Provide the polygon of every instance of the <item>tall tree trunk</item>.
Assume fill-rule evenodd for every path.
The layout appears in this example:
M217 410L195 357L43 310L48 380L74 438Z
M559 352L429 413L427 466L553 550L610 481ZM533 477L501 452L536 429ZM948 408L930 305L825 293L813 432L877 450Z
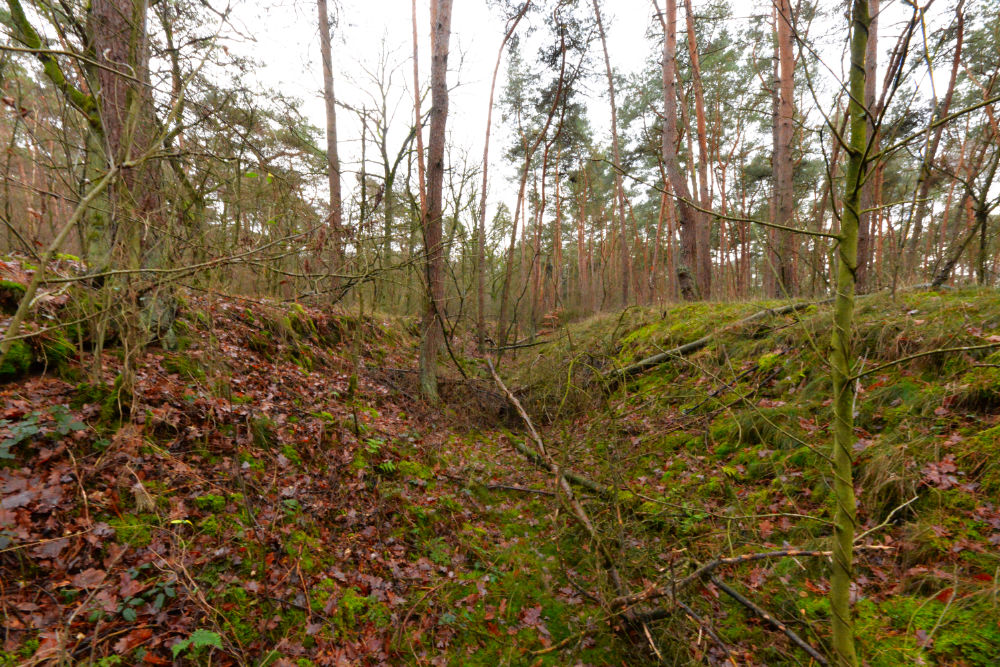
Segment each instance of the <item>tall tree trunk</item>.
M690 205L691 197L686 178L680 168L677 154L678 136L676 70L676 0L666 0L666 17L662 24L665 32L663 60L664 119L661 151L673 192L677 200L678 221L680 229L680 248L677 266L677 278L681 296L686 300L695 300L704 296L698 283L695 272L698 261L697 228L703 223L701 213ZM657 6L657 14L661 15Z
M551 274L553 298L553 307L558 308L561 302L560 288L561 284L562 246L562 206L560 186L561 182L561 149L557 152L555 178L555 205L556 211L553 234L553 265Z
M590 280L585 228L586 214L586 185L587 181L585 164L581 161L578 169L579 177L577 196L578 217L577 224L577 268L580 305L585 308L589 308L591 304L590 293Z
M421 107L421 89L419 73L418 42L418 24L416 4L418 0L412 0L411 4L412 20L413 66L414 102L417 154L418 190L420 209L420 221L424 220L427 214L426 166L424 152L423 129L423 117ZM432 17L435 10L435 0L431 0L431 7Z
M92 0L88 21L88 30L97 62L96 76L100 89L100 109L102 137L109 152L107 159L118 163L141 155L149 150L154 139L153 103L149 78L149 43L146 28L147 3L143 0ZM125 264L132 269L155 260L147 255L156 239L148 236L140 249L140 227L133 220L148 220L161 214L162 181L158 162L147 161L135 169L126 170L117 184L112 184L109 193L111 217L103 239L95 239L97 245L91 248L98 255L116 246L123 250ZM160 228L154 221L153 228Z
M984 178L981 191L977 194L972 193L971 187L975 182L972 174L969 175L963 200L967 205L971 205L973 222L971 227L964 238L958 243L945 263L935 275L931 287L939 287L943 285L949 280L954 269L977 233L984 234L992 208L987 201L1000 165L1000 155L994 155L988 167L980 162L980 168L984 168ZM982 284L985 280L984 270L986 265L980 250L980 259L973 261L977 266L977 283ZM985 239L981 236L980 244L981 250L985 245ZM989 137L985 143L983 151L985 154L985 147L990 141ZM992 206L998 205L994 202ZM996 140L995 135L992 140ZM962 206L960 210L966 208Z
M697 169L700 200L700 206L705 212L712 209L712 201L709 193L707 133L704 97L693 10L691 0L685 0L688 49L692 70L692 85L695 98L695 106L698 152ZM702 211L701 221L696 230L697 256L695 271L702 298L708 299L711 295L712 273L710 216Z
M448 110L447 66L451 28L452 0L431 0L432 40L431 91L432 100L427 167L427 207L423 221L428 299L423 319L419 369L421 393L428 400L436 403L439 399L436 366L439 347L443 339L444 275L443 266L445 258L442 243L442 203L444 168L445 133Z
M499 350L506 346L508 324L507 324L510 290L516 246L518 219L522 210L527 180L532 159L539 146L547 134L561 101L563 89L566 63L566 52L565 35L562 36L560 45L561 61L559 77L555 94L544 125L531 144L525 146L525 157L520 180L518 196L512 221L513 225L506 258L505 274L501 293L497 340ZM526 225L524 234L527 238L528 230Z
M775 223L787 227L794 227L794 203L793 166L791 152L794 130L793 120L794 66L791 5L790 0L777 0L776 27L778 63L777 71L778 99L776 123L774 129L774 151L772 157L772 171L774 179L774 201ZM771 297L792 296L796 290L793 260L795 245L794 233L782 230L771 230L771 245L775 254L772 270L776 271Z
M510 23L498 50L495 66L492 75L486 126L483 157L482 184L477 235L477 345L480 353L484 353L486 335L485 312L485 226L488 182L489 150L496 83L503 53L515 30L531 4L531 0L526 0L519 12Z
M336 261L336 269L342 269L344 257L342 222L341 184L337 137L336 102L332 69L332 61L329 18L327 0L317 0L322 66L324 86L324 97L326 121L327 160L329 193L329 223Z
M852 343L855 302L855 279L858 262L858 233L861 191L865 179L868 135L868 123L864 106L866 82L866 54L870 23L869 0L853 0L851 37L850 102L850 136L846 149L848 155L838 251L837 286L830 360L833 385L833 465L835 508L830 600L831 604L833 664L839 667L856 667L858 661L855 646L854 627L850 596L853 579L853 546L856 527L856 502L853 480L853 466L855 382L852 378L855 359Z
M622 306L628 305L629 297L629 287L631 280L631 270L630 253L627 230L625 196L622 178L617 118L617 107L613 73L608 52L605 33L598 0L593 0L593 6L599 34L602 46L610 100L612 145L615 176L615 182L620 233L620 255L622 276L621 289Z
M874 223L878 218L876 209L879 205L877 184L874 171L865 180L861 194L858 246L857 288L859 292L867 292L870 287L870 277L872 266L872 238ZM871 152L877 151L878 135L876 128L876 121L879 111L876 96L876 89L878 16L880 0L868 0L870 21L865 62L866 70L866 79L864 93L864 102L868 127L868 140L871 145Z
M932 181L932 168L945 127L942 123L932 133L925 149L918 180L915 204L909 239L901 239L908 243L905 255L904 280L912 277L919 260L918 253L919 249L918 244L923 231L923 222L929 208L929 194ZM941 103L935 111L935 120L947 116L953 96L961 59L964 37L964 0L960 0L956 8L956 42L948 88Z

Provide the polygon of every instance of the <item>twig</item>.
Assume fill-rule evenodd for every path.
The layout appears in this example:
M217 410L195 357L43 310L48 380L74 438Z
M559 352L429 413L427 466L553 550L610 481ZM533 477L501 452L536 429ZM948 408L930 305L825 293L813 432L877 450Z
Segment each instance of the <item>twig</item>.
M712 638L725 654L727 659L734 667L739 667L729 649L710 625L703 619L691 608L682 601L677 600L676 603L692 620Z
M494 490L507 490L528 493L551 496L556 495L550 491L517 486L498 484L491 484L486 487L487 489Z
M591 537L603 558L605 567L619 595L624 593L625 587L614 560L583 507L575 496L569 480L546 450L544 444L530 418L517 398L510 392L497 373L491 360L487 359L489 369L496 383L520 415L536 445L539 454L557 479L558 488L560 488L574 516ZM638 621L654 653L662 660L660 653L645 622ZM626 619L635 622L630 610L624 610Z
M830 664L821 654L786 625L771 615L766 611L727 585L713 575L709 580L721 590L738 602L749 609L783 633L794 643L802 649L821 665Z
M666 585L655 586L639 593L619 597L611 601L612 606L619 607L668 596L673 596L693 583L711 574L718 567L774 558L793 557L828 557L833 553L828 551L800 550L796 549L785 549L774 551L753 553L732 557L720 558L701 565L692 573L680 580Z
M882 523L862 533L855 538L855 543L862 541L866 537L875 532L888 525L897 513L917 500L919 496L914 496L914 497L893 509Z

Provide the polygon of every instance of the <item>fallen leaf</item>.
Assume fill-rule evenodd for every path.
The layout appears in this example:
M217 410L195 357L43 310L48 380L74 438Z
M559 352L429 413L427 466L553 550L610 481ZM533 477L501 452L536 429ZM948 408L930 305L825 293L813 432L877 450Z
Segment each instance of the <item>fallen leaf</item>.
M73 586L80 588L97 588L104 580L106 576L106 571L93 568L89 568L73 576L71 581Z

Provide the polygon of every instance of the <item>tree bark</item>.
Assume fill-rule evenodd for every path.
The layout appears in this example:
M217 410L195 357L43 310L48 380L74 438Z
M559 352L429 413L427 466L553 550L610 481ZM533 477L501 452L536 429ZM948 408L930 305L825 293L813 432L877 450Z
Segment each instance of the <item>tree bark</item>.
M511 22L498 50L496 61L491 81L483 155L482 184L477 235L477 344L480 354L485 351L486 328L485 317L485 227L489 162L488 162L496 82L504 50L530 5L532 0L526 0L519 12Z
M411 4L412 18L413 66L414 101L416 138L417 149L416 155L418 178L418 193L420 209L420 216L421 224L426 216L427 208L426 167L424 152L423 129L423 117L421 107L421 90L419 73L418 42L418 25L416 5L417 0L412 0ZM431 0L432 19L435 9L435 0Z
M794 131L794 58L792 45L791 8L790 0L777 0L776 25L778 64L777 116L774 131L774 151L772 157L772 170L774 181L774 208L776 223L788 227L794 227L794 198L793 167L791 151ZM774 264L769 268L776 273L771 296L782 297L794 295L796 291L796 278L793 266L795 240L793 232L772 229L770 233Z
M622 276L621 289L622 307L627 306L629 302L629 287L631 280L631 267L625 208L626 208L621 166L617 119L617 111L616 96L612 69L608 52L605 32L603 24L598 0L593 0L593 6L603 53L609 93L611 117L611 130L617 204L620 232L620 256Z
M873 171L866 176L862 189L859 215L858 246L858 261L856 278L858 291L862 293L869 291L872 262L872 238L874 223L878 218L879 197L876 178ZM878 104L876 99L877 43L879 0L868 0L870 21L865 62L866 71L864 95L864 103L868 128L868 141L870 145L870 152L877 150L878 136L876 129L876 120L879 114Z
M707 133L704 97L693 10L691 0L685 0L688 49L692 70L692 86L694 94L698 150L698 159L696 164L701 208L705 211L712 210L712 201L709 193ZM709 215L701 212L701 224L697 225L696 238L697 250L695 271L702 298L710 298L712 290L713 270L711 258L711 232Z
M95 0L91 3L87 28L97 63L96 79L100 89L99 104L101 135L90 142L92 157L100 162L96 170L104 171L107 162L120 163L146 153L154 140L155 129L152 93L149 84L149 44L146 26L147 3L143 0ZM155 236L143 237L135 220L147 220L152 228L161 228L155 219L161 214L162 179L159 162L145 161L136 168L123 172L120 179L109 188L108 195L110 216L99 215L90 219L88 258L99 271L113 261L112 252L121 252L126 266L133 268L156 262L148 254L157 248Z
M666 19L662 22L665 34L663 53L664 120L661 151L673 192L677 202L678 221L680 229L680 248L677 267L678 284L682 297L686 300L696 300L707 295L702 292L695 273L695 268L698 264L697 228L703 223L700 213L690 205L691 197L685 175L680 169L677 153L678 127L677 114L676 63L676 0L666 0Z
M426 399L435 403L439 400L436 365L439 348L443 338L444 264L445 258L442 243L442 201L444 170L445 134L448 108L447 67L451 26L452 0L433 0L431 5L432 35L431 95L432 101L427 166L427 207L423 222L426 259L427 304L423 320L419 369L421 392Z
M317 0L323 79L326 126L327 159L329 194L329 226L331 231L337 270L343 267L344 254L342 224L341 184L337 134L336 109L336 101L332 68L332 58L328 9L327 0Z
M866 54L870 23L869 0L853 0L851 37L850 102L850 137L845 151L848 155L838 251L837 286L830 360L833 385L833 465L835 508L830 600L832 616L832 643L833 663L839 667L856 667L858 661L855 646L853 615L850 598L850 587L853 580L853 543L857 524L853 472L855 382L852 377L855 359L852 347L853 321L855 306L855 279L858 262L858 234L861 192L865 178L868 135L868 123L864 106L866 83Z

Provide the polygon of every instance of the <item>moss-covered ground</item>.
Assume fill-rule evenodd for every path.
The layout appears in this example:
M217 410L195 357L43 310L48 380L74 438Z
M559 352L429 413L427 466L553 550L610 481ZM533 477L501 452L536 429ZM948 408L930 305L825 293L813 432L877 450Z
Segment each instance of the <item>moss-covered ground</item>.
M633 581L664 581L714 558L787 548L826 550L831 536L830 389L826 359L831 324L828 308L817 307L736 327L727 325L774 303L683 305L667 309L633 309L573 325L553 342L520 355L512 373L538 421L545 423L548 443L574 471L630 493L627 504L592 507ZM1000 652L1000 610L997 577L1000 572L1000 374L1000 353L994 345L1000 341L1000 296L994 291L966 290L867 296L859 300L855 348L860 358L854 471L859 510L856 592L858 638L868 664L994 664ZM679 661L725 660L727 649L739 663L792 664L809 658L710 581L685 601L717 634L722 642L697 643L705 628L679 612L656 624L656 637ZM822 650L828 638L827 562L826 558L785 558L720 569L719 576ZM718 334L703 351L674 359L619 386L608 383L609 371L709 333ZM979 348L933 354L941 348Z
M443 406L429 406L416 399L416 329L409 320L184 293L172 341L145 351L131 395L121 390L119 357L110 352L96 377L87 345L70 345L55 366L40 361L41 342L29 340L31 373L3 385L0 435L11 458L0 461L0 592L6 631L0 664L24 663L314 665L330 664L585 665L651 664L659 653L666 664L808 664L809 659L780 633L706 579L677 596L639 604L632 612L652 614L645 626L624 620L607 602L617 594L601 552L610 554L630 593L668 582L715 558L787 548L826 550L830 529L828 311L821 306L735 328L729 324L772 303L692 304L595 316L553 332L551 342L505 357L499 371L527 406L552 457L562 466L618 491L612 495L576 490L600 537L600 546L578 525L549 473L534 468L512 445L526 441L522 423L506 408L466 339L457 340L453 351L471 377L466 381L443 359ZM898 360L941 348L982 347L1000 335L1000 297L993 291L877 295L860 300L856 345L860 358L855 477L860 507L855 606L859 641L867 664L992 665L1000 651L997 571L1000 567L1000 352L977 349ZM824 557L786 557L720 567L715 574L823 652L828 635L827 562ZM608 371L715 331L708 347L619 384L606 381Z

